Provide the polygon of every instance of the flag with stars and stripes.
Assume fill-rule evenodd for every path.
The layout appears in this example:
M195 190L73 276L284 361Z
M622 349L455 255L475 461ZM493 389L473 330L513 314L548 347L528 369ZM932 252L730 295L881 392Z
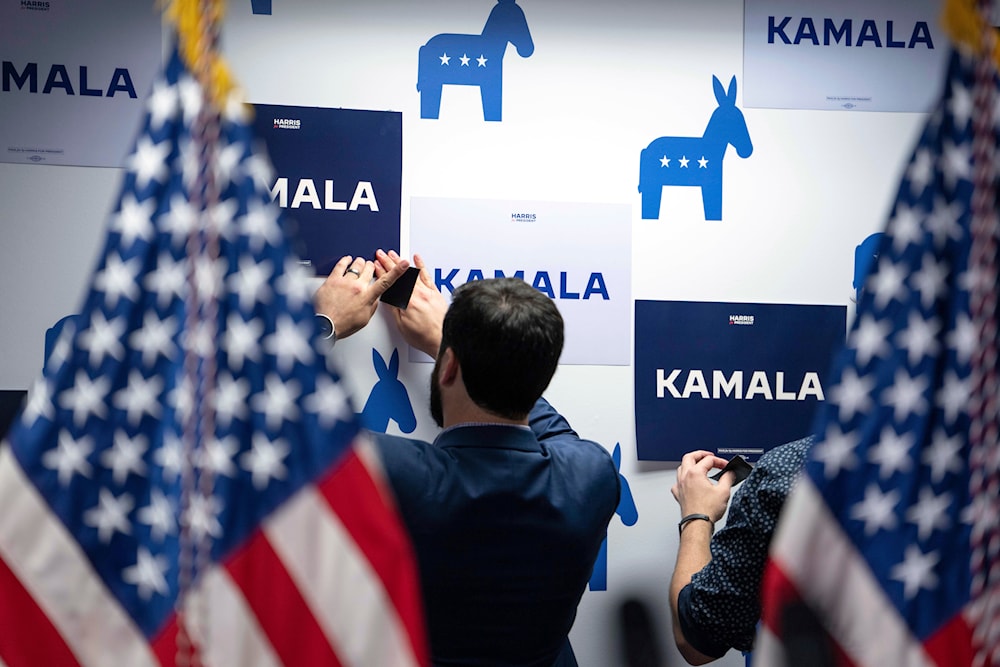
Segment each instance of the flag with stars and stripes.
M317 340L310 273L295 259L269 193L270 165L253 144L244 105L233 102L219 115L203 99L203 91L175 51L149 97L147 114L124 173L120 197L110 218L107 239L75 325L65 327L0 453L0 666L276 665L424 665L427 653L415 558L370 444L366 441L339 380Z
M772 542L763 591L763 623L754 652L754 665L957 666L1000 664L997 585L1000 526L1000 452L997 441L997 226L994 151L998 135L992 119L998 79L994 66L954 52L942 98L930 115L907 168L844 349L835 361L832 386L816 420L816 440L804 470L789 497Z

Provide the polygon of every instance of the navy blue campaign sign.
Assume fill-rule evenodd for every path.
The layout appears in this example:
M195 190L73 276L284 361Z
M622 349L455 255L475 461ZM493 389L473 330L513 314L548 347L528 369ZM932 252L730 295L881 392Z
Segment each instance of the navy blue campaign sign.
M270 185L272 197L296 225L297 250L302 258L310 261L317 275L327 275L338 259L345 255L373 257L376 249L399 249L402 153L402 125L400 112L391 112L255 104L254 134L265 141L277 178Z
M735 76L731 78L728 89L724 89L719 79L713 75L713 89L718 106L712 114L702 137L661 137L652 141L640 154L640 176L638 190L641 194L643 219L659 219L663 186L693 186L701 188L705 220L715 221L722 220L722 163L729 145L733 145L741 159L749 157L753 148L743 114L736 105L737 85Z
M825 399L824 388L833 354L845 340L846 306L654 301L635 301L635 406L637 453L640 460L679 461L686 452L698 449L710 450L727 459L739 453L752 462L770 448L809 435L817 405Z
M532 55L534 46L524 13L514 0L497 0L480 34L437 34L419 49L417 89L421 97L421 119L435 119L439 117L442 90L443 84L479 86L482 100L483 112L485 121L502 121L502 63L508 42L516 48L518 55L526 58Z

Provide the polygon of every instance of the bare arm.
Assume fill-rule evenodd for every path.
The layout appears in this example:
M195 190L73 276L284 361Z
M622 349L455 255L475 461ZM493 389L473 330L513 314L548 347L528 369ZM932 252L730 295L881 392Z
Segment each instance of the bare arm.
M677 472L677 482L671 490L680 507L682 518L692 514L705 514L712 522L698 519L686 523L681 531L677 557L670 585L670 598L675 644L682 655L689 664L702 665L717 659L702 653L689 644L680 626L678 601L681 590L691 582L693 575L706 566L711 559L710 545L715 523L724 515L731 491L732 475L727 473L715 485L708 477L709 471L726 466L726 460L705 451L698 451L685 454Z

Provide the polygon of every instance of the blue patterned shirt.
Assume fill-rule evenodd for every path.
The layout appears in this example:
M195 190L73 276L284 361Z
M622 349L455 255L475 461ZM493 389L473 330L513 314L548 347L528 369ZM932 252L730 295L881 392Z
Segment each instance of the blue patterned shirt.
M734 492L725 527L711 539L711 561L692 577L692 581L680 591L678 602L679 622L685 638L696 649L707 656L721 657L732 647L746 652L751 649L760 615L760 586L770 543L782 506L804 462L813 436L777 446L762 456L747 479Z

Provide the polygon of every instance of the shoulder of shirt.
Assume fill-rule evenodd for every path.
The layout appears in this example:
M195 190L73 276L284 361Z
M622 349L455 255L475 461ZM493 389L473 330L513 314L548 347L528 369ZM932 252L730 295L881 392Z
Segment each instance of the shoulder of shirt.
M785 462L804 462L804 458L814 441L815 437L811 435L800 439L788 442L773 448L764 454L758 461L757 465L772 465Z

